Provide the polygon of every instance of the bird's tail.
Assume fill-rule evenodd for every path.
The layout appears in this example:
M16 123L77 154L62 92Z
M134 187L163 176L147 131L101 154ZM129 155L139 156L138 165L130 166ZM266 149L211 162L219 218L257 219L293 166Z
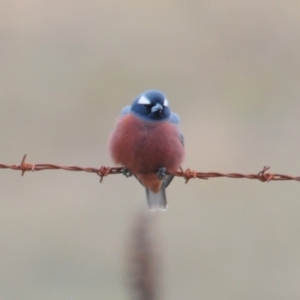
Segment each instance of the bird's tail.
M156 193L152 192L149 188L146 188L146 190L147 202L150 210L153 211L159 210L164 211L167 209L167 203L165 189L166 188L164 184L163 185L162 183L161 188L158 193Z

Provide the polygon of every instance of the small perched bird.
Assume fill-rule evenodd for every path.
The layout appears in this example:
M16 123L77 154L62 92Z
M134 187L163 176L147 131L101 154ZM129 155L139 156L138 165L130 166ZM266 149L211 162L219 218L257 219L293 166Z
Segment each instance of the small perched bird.
M166 210L167 205L165 189L170 183L174 176L165 174L177 171L183 161L184 155L183 137L178 127L179 122L179 118L177 114L170 112L168 101L162 92L155 90L148 90L137 97L133 102L131 106L124 107L118 120L116 126L109 139L109 148L110 154L114 162L124 167L124 174L128 176L134 175L146 189L147 202L150 210Z

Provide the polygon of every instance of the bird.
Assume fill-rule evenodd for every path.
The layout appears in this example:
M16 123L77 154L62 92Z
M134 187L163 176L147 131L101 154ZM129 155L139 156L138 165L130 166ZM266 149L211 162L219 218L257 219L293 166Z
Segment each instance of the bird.
M184 147L184 139L179 127L180 119L178 115L170 111L169 103L164 93L158 90L147 90L135 98L131 105L123 108L114 129L109 138L108 147L110 155L115 164L122 166L124 175L129 176L134 175L145 188L148 206L151 211L161 210L163 211L167 209L167 202L165 190L175 176L171 174L175 172L181 167L185 154Z

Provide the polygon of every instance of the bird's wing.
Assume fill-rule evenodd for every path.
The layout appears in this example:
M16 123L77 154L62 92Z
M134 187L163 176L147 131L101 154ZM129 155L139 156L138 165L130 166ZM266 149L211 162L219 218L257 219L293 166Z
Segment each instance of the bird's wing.
M169 122L175 125L179 125L180 121L180 117L175 113L171 112L171 113L168 119ZM179 134L179 138L182 144L183 146L184 144L184 138L182 134L180 132Z
M175 113L171 112L171 114L168 120L171 123L175 125L179 125L180 121L180 117ZM164 184L165 188L169 185L174 177L174 175L167 175L165 179L164 180ZM181 132L180 131L178 136L180 140L180 141L184 147L184 138Z
M131 106L125 106L121 111L121 115L127 115L131 110Z
M180 133L179 136L179 138L183 146L184 146L184 137L182 133Z
M168 121L172 123L173 124L174 124L178 125L180 122L180 117L175 113L171 112L170 117L169 115Z
M164 178L164 183L163 184L166 189L168 186L171 182L174 177L174 175L166 175L165 180Z

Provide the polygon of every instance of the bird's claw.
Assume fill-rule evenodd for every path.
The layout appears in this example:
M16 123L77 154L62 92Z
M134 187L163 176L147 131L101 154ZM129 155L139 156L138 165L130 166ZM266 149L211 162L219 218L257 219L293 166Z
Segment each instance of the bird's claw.
M123 175L127 177L127 178L132 176L132 172L127 168L125 166L122 170Z
M164 181L164 180L166 176L166 169L165 167L161 167L161 169L160 167L157 173L157 177L158 175L159 180Z

